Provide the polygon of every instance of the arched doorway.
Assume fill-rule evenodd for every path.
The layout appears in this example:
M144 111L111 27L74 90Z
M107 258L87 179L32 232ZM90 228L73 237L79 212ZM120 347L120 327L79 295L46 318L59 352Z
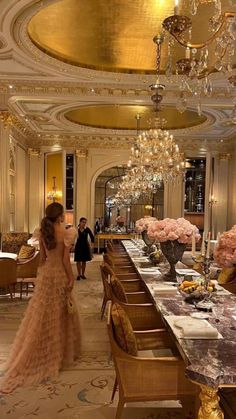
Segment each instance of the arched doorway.
M118 165L104 170L97 178L95 184L95 220L99 226L100 231L108 231L117 228L117 217L121 216L124 221L123 229L127 231L132 231L134 228L136 220L146 215L153 216L157 218L162 219L164 215L164 184L159 188L155 194L146 195L142 195L137 202L131 202L130 206L118 207L114 202L114 198L116 194L118 187L122 180L122 176L124 176L128 167L124 165Z

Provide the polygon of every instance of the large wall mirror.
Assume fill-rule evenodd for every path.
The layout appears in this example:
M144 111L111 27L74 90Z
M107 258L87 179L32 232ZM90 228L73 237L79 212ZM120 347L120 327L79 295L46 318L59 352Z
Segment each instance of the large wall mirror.
M128 206L118 208L114 202L114 200L118 187L122 180L122 178L126 172L127 166L123 166L119 165L108 169L101 173L96 180L95 187L95 218L99 231L109 231L117 228L117 226L122 228L127 231L133 231L136 220L146 215L153 216L159 219L163 219L164 205L164 184L159 188L155 194L142 195L137 202L133 202ZM122 225L118 226L117 219L121 215L123 221Z

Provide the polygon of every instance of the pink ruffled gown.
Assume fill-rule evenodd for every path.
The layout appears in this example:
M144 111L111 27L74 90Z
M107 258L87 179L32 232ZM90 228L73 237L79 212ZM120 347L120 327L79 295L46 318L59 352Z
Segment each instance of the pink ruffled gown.
M71 246L72 243L73 229L66 230L59 226L56 230L57 247L51 251L45 250L46 254L46 260L39 270L33 295L30 300L23 319L15 339L6 368L6 373L0 386L2 392L12 392L16 387L24 385L36 384L45 379L55 378L62 367L71 365L78 356L80 351L80 326L78 313L76 308L72 315L68 313L67 304L67 285L68 281L63 264L63 260L64 246Z

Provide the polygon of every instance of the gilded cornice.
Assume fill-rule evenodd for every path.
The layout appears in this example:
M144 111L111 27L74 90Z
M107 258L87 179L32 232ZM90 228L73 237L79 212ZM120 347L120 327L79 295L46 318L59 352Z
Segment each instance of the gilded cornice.
M135 137L113 136L63 136L58 136L48 135L45 137L29 138L28 146L34 148L52 147L56 145L66 149L72 148L79 151L84 157L84 153L88 148L109 149L125 149L129 151L135 140ZM223 140L225 141L218 140L192 139L190 138L186 139L182 138L177 140L180 147L181 151L189 150L193 150L197 152L202 151L203 153L208 151L229 152L232 150L233 145L230 140Z
M145 99L149 96L150 98L150 91L147 85L140 88L140 85L131 88L130 86L124 85L107 84L102 82L98 84L91 83L82 83L66 81L59 82L59 81L32 80L28 81L24 80L24 81L8 79L3 79L0 88L0 93L11 96L17 94L31 95L38 96L44 95L57 96L77 96L90 96L121 97L145 97ZM234 92L221 87L215 87L210 99L216 100L229 99L234 97ZM178 90L171 85L166 89L165 97L176 99L176 95L178 95ZM13 83L13 88L10 92L8 86ZM190 92L188 94L189 98L193 97ZM204 106L204 97L202 102Z

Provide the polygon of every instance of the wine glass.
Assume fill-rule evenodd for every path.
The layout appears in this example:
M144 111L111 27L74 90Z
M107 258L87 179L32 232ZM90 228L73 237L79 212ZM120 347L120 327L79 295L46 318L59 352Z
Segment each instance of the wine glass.
M224 306L219 304L217 304L212 307L212 313L214 317L216 323L220 322L222 319L224 311Z

